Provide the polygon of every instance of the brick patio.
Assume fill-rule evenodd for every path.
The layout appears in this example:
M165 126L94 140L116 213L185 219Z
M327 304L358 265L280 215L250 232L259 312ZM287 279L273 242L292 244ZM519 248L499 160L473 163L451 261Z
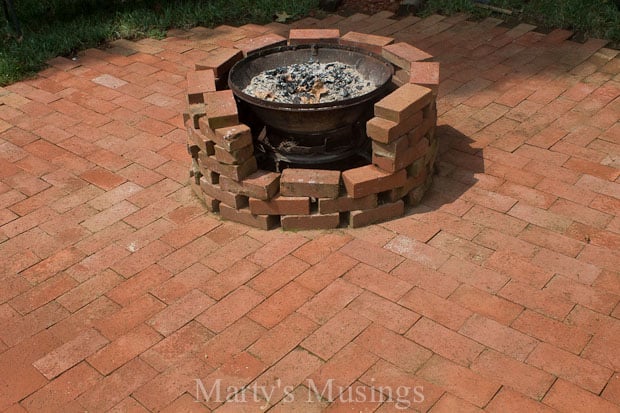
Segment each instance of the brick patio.
M0 411L236 411L258 411L261 405L275 406L271 411L400 411L398 402L377 394L378 390L423 387L423 399L411 403L415 411L458 411L620 411L620 122L620 57L596 38L581 44L568 40L571 33L559 30L543 35L525 23L509 29L496 19L470 23L464 16L393 19L388 12L370 16L311 18L289 25L274 24L173 31L166 40L117 41L106 51L89 49L76 61L58 57L37 78L0 89L0 385ZM189 158L181 113L186 106L186 74L201 58L268 32L286 36L291 28L335 28L393 37L433 54L442 66L438 103L439 173L421 204L399 219L359 229L303 232L260 231L207 214L188 184ZM195 403L197 378L208 391L220 378L222 386L276 387L268 405L265 400ZM331 378L334 385L365 391L367 402L307 401L309 382L322 389ZM285 398L284 386L296 389Z

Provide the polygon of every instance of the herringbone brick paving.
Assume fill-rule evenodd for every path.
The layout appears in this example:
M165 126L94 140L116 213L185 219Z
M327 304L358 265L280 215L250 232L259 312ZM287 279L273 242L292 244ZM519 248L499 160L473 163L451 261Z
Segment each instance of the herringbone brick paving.
M403 406L375 392L401 386L423 386L423 399L410 406L419 411L620 411L620 61L616 51L604 47L605 41L591 39L582 44L568 40L571 33L559 30L543 35L524 23L509 29L494 18L472 23L463 16L395 19L385 12L374 15L332 16L293 23L173 31L166 40L117 41L107 51L89 49L76 61L58 58L36 78L0 89L0 259L0 411L259 411L261 405L273 406L272 411L393 411ZM207 215L187 185L189 164L181 115L185 102L185 73L211 50L269 31L285 34L292 27L334 27L396 37L433 54L443 64L439 103L440 170L429 195L404 218L356 230L293 233L255 230ZM257 400L195 403L197 378L209 389L219 379L224 386L276 386L268 404L260 393ZM327 383L361 390L367 400L348 404L346 398L305 403L309 378L321 389ZM289 397L277 383L296 389Z

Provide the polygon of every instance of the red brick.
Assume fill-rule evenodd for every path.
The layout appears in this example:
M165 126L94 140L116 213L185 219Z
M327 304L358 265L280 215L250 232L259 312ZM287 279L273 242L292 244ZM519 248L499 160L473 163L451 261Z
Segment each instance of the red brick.
M392 252L366 241L354 239L342 247L339 251L367 264L375 267L383 271L390 271L403 261L403 258Z
M253 156L254 152L253 146L247 146L235 151L228 151L224 148L218 145L214 145L213 149L213 153L216 159L221 163L231 165L237 165L245 163L249 158Z
M562 412L576 412L583 413L595 411L598 412L617 412L617 406L591 393L560 378L554 384L543 400L544 403Z
M480 267L472 263L452 256L445 264L441 266L439 270L445 274L454 277L460 281L491 293L495 293L501 289L508 280L508 277L500 273Z
M195 321L191 322L142 353L139 357L157 370L161 372L179 364L185 360L190 359L201 354L202 348L214 336L211 332Z
M133 392L132 397L139 401L141 406L145 406L150 411L159 411L178 397L185 392L188 387L193 387L195 384L196 377L202 377L210 372L213 369L199 360L191 360L181 365L174 369L163 373L155 377L140 387L137 391Z
M243 231L235 232L232 237L221 241L223 246L214 252L206 256L201 262L211 268L218 272L220 272L228 268L234 263L240 260L260 247L262 244L249 236L241 235L247 231Z
M591 264L584 263L579 260L562 255L549 250L541 249L537 255L533 258L532 262L541 267L549 268L555 273L559 273L567 276L581 283L589 285L597 278L601 270L595 266Z
M170 272L158 265L152 265L115 288L109 291L106 295L113 300L122 305L127 305L135 299L140 297L154 287L164 282L172 276Z
M488 249L470 241L452 235L447 232L441 231L430 240L428 244L459 257L476 263L480 263L488 258L492 254L492 250Z
M24 271L19 274L32 283L39 283L74 264L79 261L84 257L84 254L76 248L70 247L61 250Z
M213 69L216 78L220 78L238 61L242 59L242 53L238 50L230 48L221 47L209 52L208 56L195 64L195 68L199 71L209 69Z
M126 181L125 179L113 173L101 168L94 168L82 173L79 177L105 190L110 190Z
M200 178L200 187L204 194L220 201L224 204L235 209L239 209L244 207L248 205L248 200L247 196L236 194L226 191L222 190L218 185L209 183L207 178L204 176Z
M418 138L424 136L431 129L434 124L431 120L423 118L423 112L419 111L398 122L396 122L375 116L368 121L366 125L366 133L373 141L373 151L384 152L387 150L393 152L399 144L403 146L412 142L417 142ZM379 146L377 144L388 145L391 147L385 147Z
M190 413L207 413L210 411L207 407L200 403L197 403L195 397L188 393L184 393L163 409L160 411L163 413L175 413L179 412Z
M537 345L538 341L509 327L503 325L480 315L475 314L460 328L459 332L487 346L512 357L518 360L523 361Z
M371 165L350 169L342 173L343 182L347 190L348 195L353 198L358 198L396 188L404 185L406 181L406 171L402 170L391 174L381 170Z
M110 340L112 340L131 331L135 327L139 325L161 310L165 305L150 295L144 295L118 311L111 315L95 322L95 328Z
M316 264L322 261L331 254L339 249L350 241L351 237L345 234L331 233L326 233L318 236L294 251L292 255L310 264Z
M481 353L484 348L483 346L449 329L426 318L422 318L407 332L406 337L440 355L461 365L467 366Z
M234 47L242 51L244 56L247 56L264 48L271 47L281 46L286 44L287 39L274 33L268 33L260 36L247 38L241 40L235 43Z
M528 358L527 363L539 367L559 377L567 380L576 384L580 387L598 394L604 388L613 371L575 355L542 342Z
M611 401L613 403L620 404L620 374L615 373L610 380L607 385L601 396L607 400Z
M540 290L519 282L512 280L500 290L499 295L514 302L553 318L560 320L564 319L572 309L573 304L565 299L559 294L555 294L546 290Z
M195 319L211 330L216 332L220 332L240 318L264 300L264 296L247 287L242 286L214 305L209 308Z
M161 336L152 329L144 325L139 325L131 331L119 337L92 355L88 357L87 362L104 375L107 375L140 354L161 340Z
M383 47L393 42L394 39L388 37L375 35L356 32L351 31L341 37L339 43L344 45L362 48L369 50L380 55L382 52Z
M542 398L553 383L555 379L552 375L517 361L511 358L491 350L486 350L471 365L472 370L484 376L508 386L534 399L538 399Z
M66 372L55 380L51 382L34 393L20 403L23 407L29 411L35 411L52 410L56 409L60 410L67 404L92 387L101 379L101 375L86 363L81 363Z
M415 287L401 298L397 303L443 325L452 329L458 329L471 315L470 311L456 304L417 287Z
M569 201L562 199L558 199L549 209L550 212L569 218L571 218L575 221L601 229L605 228L613 218L613 216L607 214Z
M392 275L415 286L419 287L441 297L446 298L453 293L453 292L459 285L458 281L451 277L446 276L437 271L411 260L406 260L393 270L391 272Z
M134 391L156 375L156 371L139 359L134 359L105 378L90 390L80 396L77 400L82 409L90 411L106 411L113 407Z
M239 183L232 180L224 176L220 176L220 186L222 190L237 193L262 200L268 200L274 197L279 190L280 174L277 173L260 170L246 177Z
M218 174L226 176L237 182L241 181L252 174L257 171L257 163L255 157L251 157L240 165L229 165L221 163L213 156L206 156L206 154L199 153L199 160L202 167Z
M419 315L403 307L370 292L365 292L352 301L348 306L349 309L356 312L369 319L387 328L400 334L404 333L414 323L421 317Z
M224 90L220 91L210 92L204 94L204 100L206 108L206 122L211 129L217 131L217 129L233 127L239 124L238 112L232 91L228 90ZM222 145L224 148L229 149L226 145ZM221 143L216 141L217 144Z
M294 388L301 384L304 379L314 371L320 367L322 363L317 357L301 349L295 349L281 360L266 371L253 382L250 387L256 385L260 388L262 386L272 386L279 378L282 383L286 383ZM284 388L276 386L273 393L268 402L272 404L276 403L285 396Z
M402 369L392 364L379 360L375 365L368 370L360 380L363 383L369 386L369 390L373 390L378 393L380 388L388 389L387 388L395 389L400 386L406 387L410 390L407 395L397 399L393 397L390 399L383 393L377 395L369 394L367 400L372 401L374 400L383 401L383 408L376 410L377 412L410 410L421 411L428 411L429 408L434 405L444 392L442 388ZM371 405L367 410L361 410L366 405L355 403L349 403L349 409L335 410L333 411L352 411L356 412L361 411L375 411L376 407ZM416 394L416 390L424 396L423 398Z
M463 284L450 296L450 300L455 302L466 308L467 308L478 314L491 318L503 324L508 325L522 312L523 307L503 299L495 295L491 295L468 285Z
M583 249L584 243L568 237L535 225L529 225L519 234L519 238L531 243L548 249L570 257L575 257Z
M346 274L343 278L365 289L373 292L390 300L395 301L401 298L411 287L411 285L382 271L367 265L360 263Z
M551 278L555 274L551 270L532 264L531 261L514 255L512 252L499 250L486 260L484 264L487 267L509 276L513 279L523 282L538 288L542 288Z
M252 137L249 127L244 124L232 125L225 127L221 127L212 132L207 120L200 120L201 131L211 140L221 147L230 152L236 151L249 146L252 144Z
M167 336L177 330L195 317L200 314L206 309L213 305L214 301L198 290L193 290L170 305L150 319L147 323L163 335Z
M340 185L340 172L338 171L287 168L282 173L280 181L280 192L282 196L299 197L334 198L338 197Z
M560 215L519 202L507 213L510 215L516 217L528 222L556 232L564 232L570 225L572 221L568 218Z
M382 56L394 64L404 69L410 71L411 63L413 62L429 60L433 57L425 52L405 42L400 42L383 47Z
M209 92L215 92L215 75L213 70L207 70L191 71L191 70L187 72L187 91L189 104L204 103L204 99L203 94Z
M431 89L436 96L439 86L440 74L440 62L411 62L409 71L410 73L409 82Z
M605 291L599 290L582 284L578 282L562 276L556 276L546 285L545 290L555 294L561 295L568 300L575 302L604 314L608 314L615 306L618 301L618 297Z
M616 249L608 248L599 247L591 244L587 244L578 257L579 261L583 261L610 271L616 271L618 267L618 260L619 256Z
M15 309L22 314L26 314L50 302L76 286L77 282L72 278L64 273L60 273L40 284L26 291L22 294L9 301L10 305Z
M340 31L337 29L291 29L289 35L289 44L293 45L311 43L338 43L338 39L340 38Z
M273 364L299 345L302 340L310 334L318 327L315 323L298 313L294 312L280 323L272 328L264 334L248 348L248 352L257 357L266 364Z
M225 219L265 230L271 229L277 226L278 220L276 216L264 215L253 215L248 208L236 209L223 204L220 204L220 213L223 219Z
M422 109L431 102L432 97L430 89L410 83L404 85L385 97L375 104L374 109L375 116L395 122L399 123L405 119L410 117Z
M592 175L607 180L614 181L618 176L618 169L598 163L575 157L571 157L567 162L562 165L562 167L581 173Z
M296 282L315 292L319 291L344 274L356 265L358 261L338 252L334 252L307 270L296 278Z
M254 277L262 268L246 259L243 259L234 263L227 269L218 274L214 274L196 284L196 287L203 291L213 298L219 300Z
M406 338L402 336L375 324L373 324L355 339L355 343L361 346L380 357L398 366L409 373L417 370L431 357L432 353Z
M243 317L214 337L207 341L207 340L199 346L200 354L204 354L212 365L219 365L225 363L260 339L269 334L264 328L246 317ZM286 325L286 322L278 325L282 328Z
M314 293L295 282L291 282L261 303L249 313L248 317L268 328L275 326L279 322L306 302Z
M557 410L551 408L546 405L525 396L521 393L512 390L507 387L503 387L495 396L487 406L485 410L494 413L500 413L508 411L518 413L529 413L533 412L540 413L553 413Z
M418 262L430 268L437 269L442 266L442 264L446 262L450 256L446 253L436 248L402 235L399 235L386 244L384 248L410 259Z
M363 374L377 361L377 357L360 346L354 343L350 343L331 358L328 362L323 365L307 379L308 385L313 385L315 389L322 391L330 380L334 389L345 388L354 383L357 378ZM335 400L338 394L333 394L332 396Z
M72 367L107 344L108 340L97 332L91 329L81 334L74 339L51 351L45 356L34 362L34 366L46 377L50 380Z
M418 373L419 376L446 389L451 393L477 406L482 407L486 405L496 393L500 386L497 382L486 379L474 373L470 370L437 356L433 356Z
M620 329L616 328L616 329L605 330L594 336L586 348L580 355L601 365L612 369L616 371L620 370L620 357L616 350L620 342L617 334Z
M106 270L81 284L70 291L57 298L57 301L71 312L74 312L86 305L113 288L120 283L123 279L111 270Z
M322 214L300 215L287 215L281 217L281 225L284 230L296 230L329 229L337 228L340 223L340 217L338 213L332 214Z
M263 200L250 197L249 204L250 211L254 214L275 215L310 215L310 199L307 197L288 197L277 195L269 200Z
M525 310L511 326L516 329L540 340L576 354L580 353L590 339L590 335L574 327L569 326L563 323L556 321L534 312Z
M352 198L347 196L343 196L333 199L322 198L318 200L318 206L320 214L327 214L337 212L341 212L357 210L365 210L377 207L377 194L372 194L365 197L359 198Z

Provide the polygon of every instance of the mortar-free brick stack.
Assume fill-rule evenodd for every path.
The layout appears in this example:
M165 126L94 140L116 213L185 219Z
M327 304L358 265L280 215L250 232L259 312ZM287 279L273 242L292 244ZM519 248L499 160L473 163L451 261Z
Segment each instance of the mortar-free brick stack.
M187 92L188 110L183 115L188 134L188 152L191 156L190 181L195 194L204 202L208 211L221 214L222 218L267 230L281 225L283 229L330 229L344 226L359 227L403 216L406 206L417 204L431 184L438 147L436 133L436 100L439 83L439 63L432 61L432 56L408 43L395 43L391 38L354 32L341 36L336 29L291 29L288 39L266 30L264 33L248 32L246 37L231 42L230 47L223 47L210 51L207 57L195 63L195 70L187 73ZM227 75L233 65L249 54L274 46L332 42L371 51L382 56L394 66L391 92L374 104L374 116L366 124L366 134L372 145L372 160L367 165L343 170L326 170L290 168L277 172L259 168L255 155L255 140L250 127L240 122L239 107L231 90L227 90Z

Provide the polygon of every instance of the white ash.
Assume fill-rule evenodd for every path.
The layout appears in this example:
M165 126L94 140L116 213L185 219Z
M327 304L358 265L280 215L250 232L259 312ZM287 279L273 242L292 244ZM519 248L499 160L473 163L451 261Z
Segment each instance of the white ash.
M338 62L322 63L313 62L279 67L261 72L252 79L250 84L243 91L247 94L262 99L274 102L300 104L325 103L354 98L368 93L377 88L375 84L361 75L353 66Z

